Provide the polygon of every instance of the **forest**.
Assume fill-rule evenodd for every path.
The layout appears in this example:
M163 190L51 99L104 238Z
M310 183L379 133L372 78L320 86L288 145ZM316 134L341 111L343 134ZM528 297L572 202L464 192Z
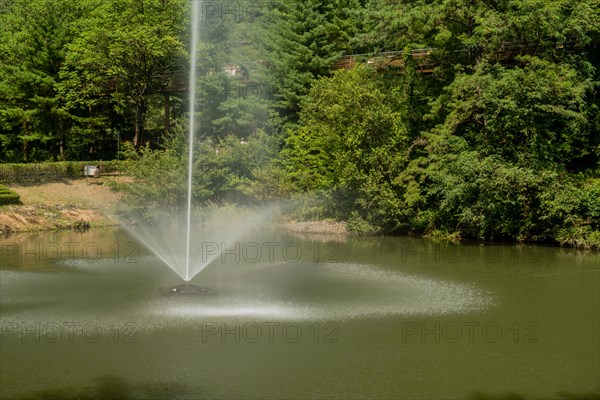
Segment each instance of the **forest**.
M199 204L232 203L247 204L293 198L303 205L296 210L297 218L342 220L355 232L377 234L409 234L448 238L499 241L545 242L600 250L600 0L250 0L201 2L200 42L198 49L196 118L199 123L196 149L194 200ZM0 163L25 163L71 160L124 160L133 182L119 188L127 193L132 204L181 204L184 200L190 45L190 1L177 0L0 0Z

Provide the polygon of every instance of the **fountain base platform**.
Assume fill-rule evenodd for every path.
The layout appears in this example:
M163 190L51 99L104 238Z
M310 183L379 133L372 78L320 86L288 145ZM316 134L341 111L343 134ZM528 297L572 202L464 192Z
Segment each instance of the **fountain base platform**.
M210 293L210 289L187 283L181 285L175 286L168 288L160 287L159 289L163 295L192 295L205 294Z

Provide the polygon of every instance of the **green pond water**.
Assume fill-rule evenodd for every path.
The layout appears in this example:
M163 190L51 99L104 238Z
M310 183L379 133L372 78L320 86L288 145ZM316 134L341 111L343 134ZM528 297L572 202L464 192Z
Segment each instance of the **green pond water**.
M299 399L310 398L445 399L562 398L597 398L600 394L600 254L553 247L522 245L449 245L411 238L353 238L330 236L298 236L275 232L253 232L235 243L216 243L227 250L190 282L211 290L201 295L165 295L158 289L182 284L181 278L125 231L115 229L84 232L57 232L11 236L0 239L0 399L25 398L168 398Z

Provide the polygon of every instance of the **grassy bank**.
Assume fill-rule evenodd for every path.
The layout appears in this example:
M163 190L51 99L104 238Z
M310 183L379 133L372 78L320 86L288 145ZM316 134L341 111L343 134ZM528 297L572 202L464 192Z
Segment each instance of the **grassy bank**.
M121 201L122 195L110 190L105 181L112 178L100 178L99 180L89 179L78 179L32 185L10 185L10 190L20 195L20 204L0 205L0 233L37 231L59 229L84 229L92 227L116 225L118 221L114 215L116 205Z
M11 185L10 190L20 196L21 204L0 205L0 234L16 232L29 232L62 229L86 229L92 227L101 227L118 225L118 220L116 216L117 206L123 199L123 194L111 189L115 182L124 180L126 178L112 177L103 177L99 179L78 179L28 185ZM318 234L329 235L333 234L342 235L348 233L345 223L330 221L297 221L292 218L284 218L273 225L280 229L299 234ZM233 205L233 209L224 208L229 215L243 212Z

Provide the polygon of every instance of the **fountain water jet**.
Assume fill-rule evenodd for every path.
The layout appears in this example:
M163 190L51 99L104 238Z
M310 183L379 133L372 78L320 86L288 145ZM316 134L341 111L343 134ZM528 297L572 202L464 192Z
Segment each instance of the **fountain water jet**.
M167 293L181 293L190 294L207 292L206 290L190 285L190 281L203 269L220 256L220 251L238 240L251 229L255 228L260 221L261 214L254 214L251 218L236 222L235 226L223 227L223 224L213 224L212 228L208 228L192 223L193 156L196 125L195 121L196 103L196 73L197 51L199 36L200 12L202 5L202 1L191 1L191 8L192 13L190 30L191 34L190 55L189 90L189 118L187 188L187 200L185 215L180 212L166 212L164 218L153 225L148 225L140 223L126 229L182 278L185 284L168 289ZM219 251L215 251L216 246Z
M198 22L200 1L192 1L191 42L191 50L189 86L189 104L189 141L188 164L187 213L186 255L186 272L185 281L189 282L191 278L189 277L190 265L191 229L192 198L193 160L193 151L195 124L196 80L196 62L197 52L198 30Z

